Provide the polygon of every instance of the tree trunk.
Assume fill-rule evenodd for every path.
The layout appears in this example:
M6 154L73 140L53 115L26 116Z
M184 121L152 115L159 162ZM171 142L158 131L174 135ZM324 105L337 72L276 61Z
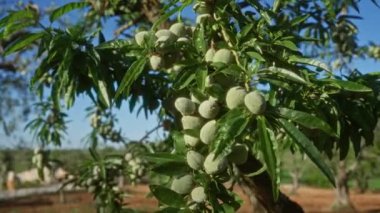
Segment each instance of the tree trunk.
M280 192L277 202L274 198L272 187L272 181L267 171L252 177L243 177L244 180L249 187L255 195L258 201L265 209L269 213L302 213L304 212L301 206L295 202L291 200L284 194ZM249 154L247 162L239 166L238 167L242 174L249 174L258 171L263 166L260 161L253 156Z
M291 171L290 174L292 178L292 188L290 192L290 194L296 194L297 191L299 187L299 179L301 175L300 173L300 169L299 168L295 168L297 169L294 169L294 171Z
M339 161L337 171L337 175L335 179L336 185L336 190L335 188L336 196L336 197L332 207L333 212L355 212L355 210L350 200L349 195L349 190L348 185L349 175L346 169L346 166L345 161Z

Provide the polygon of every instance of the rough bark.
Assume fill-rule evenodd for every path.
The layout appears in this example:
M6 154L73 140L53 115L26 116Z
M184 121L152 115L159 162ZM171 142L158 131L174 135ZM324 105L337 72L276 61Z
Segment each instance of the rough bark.
M339 161L337 171L337 175L335 179L336 185L336 190L335 188L336 196L335 200L332 207L332 209L336 212L356 212L353 205L352 204L349 197L349 186L348 188L349 173L346 168L346 164L345 161Z
M302 213L304 212L301 206L295 202L289 199L286 195L281 192L280 193L278 200L275 200L273 195L272 184L271 178L267 172L264 172L260 174L252 177L243 177L244 180L249 187L255 195L258 201L265 209L269 213ZM244 174L249 174L258 171L263 166L260 161L250 154L246 163L239 166L239 170Z

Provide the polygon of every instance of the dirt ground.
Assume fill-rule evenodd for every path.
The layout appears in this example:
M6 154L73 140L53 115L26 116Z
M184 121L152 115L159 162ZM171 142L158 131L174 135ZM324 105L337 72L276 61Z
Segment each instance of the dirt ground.
M83 192L76 192L66 193L65 199L65 203L60 203L58 194L45 195L41 196L31 197L5 202L0 202L0 212L3 213L82 213L91 213L96 211L90 194ZM291 195L291 199L297 202L303 207L306 212L315 213L325 213L330 212L329 209L334 200L334 191L327 189L322 189L307 187L301 187L295 195ZM128 187L127 190L130 194L126 199L126 201L131 208L136 208L144 212L152 212L156 209L157 203L153 198L146 198L149 191L147 185L140 185L133 187ZM374 213L376 212L380 213L380 193L376 194L373 193L359 194L352 192L351 197L354 205L358 212ZM246 196L242 195L245 203L239 211L241 213L252 212L251 207ZM283 192L287 193L289 189L288 185L282 187ZM241 189L236 191L241 194Z

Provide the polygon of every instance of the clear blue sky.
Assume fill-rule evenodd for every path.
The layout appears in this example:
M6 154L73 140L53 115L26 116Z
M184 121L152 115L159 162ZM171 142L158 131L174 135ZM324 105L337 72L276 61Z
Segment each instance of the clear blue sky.
M68 142L63 145L63 147L77 147L82 148L87 146L82 142L80 142L90 131L88 120L85 116L85 108L91 105L91 101L85 96L78 97L74 107L68 111L70 122L67 136ZM359 44L367 44L370 40L380 45L380 30L379 26L380 16L380 9L375 7L370 1L366 0L360 2L360 15L364 18L360 20L355 21L359 28ZM157 125L156 117L153 115L147 120L142 112L138 117L134 114L130 114L125 107L117 112L120 128L121 126L124 134L128 139L140 139L149 130L153 128ZM364 72L380 71L380 63L370 60L356 60L354 64L360 70ZM47 0L37 0L33 1L42 7L53 5L61 5L72 1L65 0L59 1L55 4ZM11 147L16 145L16 141L12 141L0 134L0 145L7 147ZM112 29L114 29L114 25L109 25L107 30L104 32L107 40L113 39ZM152 134L150 139L154 139L162 137L162 131ZM20 132L26 140L31 139L30 135L26 133ZM186 10L185 15L194 18L194 16ZM270 0L266 2L271 2Z

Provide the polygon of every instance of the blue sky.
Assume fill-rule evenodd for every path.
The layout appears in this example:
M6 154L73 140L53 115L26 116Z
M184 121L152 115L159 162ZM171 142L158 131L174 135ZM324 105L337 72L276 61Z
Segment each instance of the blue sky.
M67 142L62 147L72 147L83 148L87 146L81 141L91 130L88 120L85 115L86 115L85 108L91 105L91 101L85 96L79 96L73 108L68 111L69 118L71 121L68 126ZM366 44L371 41L380 44L380 29L379 25L380 17L380 9L375 7L370 1L365 0L360 3L360 15L364 18L361 20L355 20L355 22L358 26L359 30L359 44ZM116 112L119 122L118 126L122 127L123 133L128 139L139 139L144 136L146 132L154 128L157 124L156 116L151 116L147 120L142 112L138 117L136 114L130 114L128 110L124 107ZM360 70L364 72L380 71L380 63L370 60L355 60L354 65ZM0 134L0 147L12 147L16 145L16 141L12 141L11 138L7 138L3 135ZM56 1L57 3L51 3L54 1L42 0L33 1L42 7L52 5L61 5L72 1L67 0L63 1ZM162 138L163 131L159 131L151 135L150 139L157 139ZM107 40L113 39L113 34L112 30L104 31ZM23 136L25 140L30 140L31 136L28 134L20 131L19 134ZM192 18L194 17L189 11L185 11L185 15ZM109 30L110 29L114 29L114 25L108 26Z

